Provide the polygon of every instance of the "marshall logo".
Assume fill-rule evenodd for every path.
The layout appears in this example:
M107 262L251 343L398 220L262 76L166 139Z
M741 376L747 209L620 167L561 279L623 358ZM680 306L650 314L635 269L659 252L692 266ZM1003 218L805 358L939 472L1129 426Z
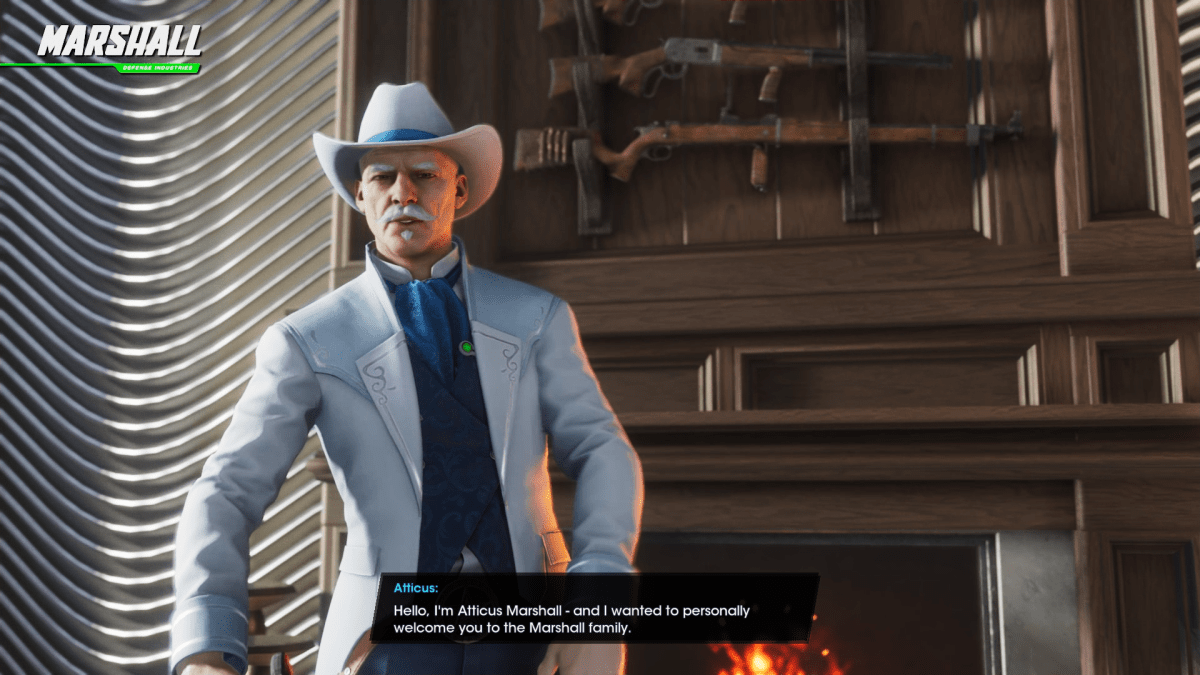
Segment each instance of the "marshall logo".
M202 26L191 25L185 47L180 46L186 26L181 25L45 25L37 56L53 55L58 56L201 56L202 50L196 48Z

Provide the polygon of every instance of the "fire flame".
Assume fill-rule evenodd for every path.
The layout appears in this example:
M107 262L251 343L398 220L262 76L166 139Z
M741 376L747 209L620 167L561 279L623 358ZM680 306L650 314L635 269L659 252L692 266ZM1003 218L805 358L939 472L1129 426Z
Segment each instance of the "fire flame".
M724 652L732 663L731 667L721 669L717 675L846 675L846 664L841 664L827 648L818 650L805 643L779 644L759 644L745 645L740 649L730 644L714 644L709 647L716 653Z

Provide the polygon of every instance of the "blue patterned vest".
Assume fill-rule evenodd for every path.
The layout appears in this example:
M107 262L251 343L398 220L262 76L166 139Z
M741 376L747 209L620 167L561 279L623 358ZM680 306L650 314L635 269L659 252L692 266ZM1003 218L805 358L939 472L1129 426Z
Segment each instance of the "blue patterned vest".
M410 356L420 409L424 459L422 505L418 573L445 573L450 571L464 546L468 546L488 573L513 573L515 568L510 535L493 451L475 356L454 349L454 381L447 387L410 345ZM470 336L454 335L454 344L459 345Z

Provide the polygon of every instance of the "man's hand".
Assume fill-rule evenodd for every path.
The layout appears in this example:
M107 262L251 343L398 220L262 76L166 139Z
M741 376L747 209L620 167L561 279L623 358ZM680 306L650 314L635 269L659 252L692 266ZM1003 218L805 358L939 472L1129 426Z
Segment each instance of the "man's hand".
M181 662L180 675L241 675L225 662L222 652L204 652L187 658Z
M558 675L623 675L624 671L626 648L624 644L599 644L551 643L544 659L537 671L537 675L551 675L557 671Z

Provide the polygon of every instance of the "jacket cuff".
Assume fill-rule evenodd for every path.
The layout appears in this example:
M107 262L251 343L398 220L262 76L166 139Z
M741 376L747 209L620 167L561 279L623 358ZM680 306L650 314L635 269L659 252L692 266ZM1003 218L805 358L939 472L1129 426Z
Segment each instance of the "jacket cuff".
M576 559L567 566L566 573L571 574L634 574L638 571L626 562L612 560L605 558L589 557L591 558Z
M168 672L173 675L178 664L187 657L204 652L222 652L226 662L238 672L245 672L247 665L248 621L244 609L233 600L222 596L208 595L191 598L177 605L172 619L171 630L171 652Z

